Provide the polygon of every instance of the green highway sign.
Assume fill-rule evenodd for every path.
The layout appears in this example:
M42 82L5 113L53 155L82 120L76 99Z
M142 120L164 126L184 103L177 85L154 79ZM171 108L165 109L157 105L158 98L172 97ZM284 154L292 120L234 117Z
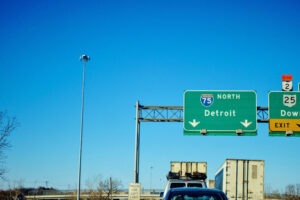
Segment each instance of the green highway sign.
M188 90L184 92L184 131L185 135L256 135L257 130L257 99L255 91L215 91L193 90Z
M269 131L271 136L288 136L292 135L296 136L300 136L300 91L273 91L269 93Z

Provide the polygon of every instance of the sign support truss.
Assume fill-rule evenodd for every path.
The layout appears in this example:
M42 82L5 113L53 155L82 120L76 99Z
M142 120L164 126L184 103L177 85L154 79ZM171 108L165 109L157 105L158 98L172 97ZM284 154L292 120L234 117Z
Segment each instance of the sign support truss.
M137 105L138 107L139 117L137 118L139 122L183 122L183 106L145 106L138 104ZM260 123L268 123L269 119L268 118L268 107L264 106L257 106L257 122Z
M136 103L136 123L135 146L135 152L134 175L134 183L139 183L139 171L140 139L140 122L183 122L183 106L148 106L140 105L138 100ZM260 123L267 123L269 122L268 113L268 107L266 106L257 106L257 122Z

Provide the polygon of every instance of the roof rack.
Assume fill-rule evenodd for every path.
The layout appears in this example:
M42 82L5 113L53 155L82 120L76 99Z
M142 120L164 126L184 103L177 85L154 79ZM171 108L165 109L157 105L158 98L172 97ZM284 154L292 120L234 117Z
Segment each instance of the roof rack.
M185 176L181 176L181 171L177 172L172 172L170 171L167 175L167 180L172 179L176 179L193 180L205 180L207 177L208 176L204 173L197 172L189 173L185 173Z

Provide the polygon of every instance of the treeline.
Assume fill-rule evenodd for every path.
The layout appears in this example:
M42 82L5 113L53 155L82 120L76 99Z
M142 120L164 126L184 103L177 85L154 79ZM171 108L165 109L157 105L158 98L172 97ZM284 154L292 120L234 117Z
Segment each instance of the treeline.
M3 200L25 200L25 196L30 195L43 195L54 194L58 194L62 193L58 191L53 188L40 187L38 188L20 188L16 189L0 190L0 199Z
M65 194L67 193L53 188L41 187L36 188L22 188L16 189L0 190L0 200L26 200L25 196L40 195L46 195ZM99 199L104 200L109 199L110 195L113 194L119 193L120 191L119 187L121 186L121 182L117 181L113 181L105 180L99 184L97 188L93 189L88 189L83 192L85 194L89 194L92 199ZM300 200L300 184L290 184L286 186L285 191L281 193L277 190L270 192L265 193L265 199L291 200ZM70 193L74 194L78 192L74 191Z
M277 190L273 191L270 193L266 193L265 195L265 199L277 199L294 200L300 200L300 184L290 184L286 186L285 191L284 193L281 193Z
M110 177L109 179L90 181L88 183L88 189L86 189L81 193L83 194L87 194L89 195L89 199L94 200L109 200L113 194L117 194L121 191L122 183L119 179L114 179ZM63 191L52 188L45 187L31 188L26 188L20 187L20 189L16 189L0 190L0 200L25 200L26 195L27 196L42 195L48 195L69 194L74 195L75 198L76 196L77 192L76 190L72 191Z

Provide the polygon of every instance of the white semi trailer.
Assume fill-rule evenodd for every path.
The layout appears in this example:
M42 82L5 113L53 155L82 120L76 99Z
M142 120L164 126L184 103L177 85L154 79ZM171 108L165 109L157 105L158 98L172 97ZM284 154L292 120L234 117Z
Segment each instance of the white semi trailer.
M215 175L215 188L219 189L226 193L226 194L230 200L264 200L264 160L254 160L232 159L226 159L222 166L218 169Z

